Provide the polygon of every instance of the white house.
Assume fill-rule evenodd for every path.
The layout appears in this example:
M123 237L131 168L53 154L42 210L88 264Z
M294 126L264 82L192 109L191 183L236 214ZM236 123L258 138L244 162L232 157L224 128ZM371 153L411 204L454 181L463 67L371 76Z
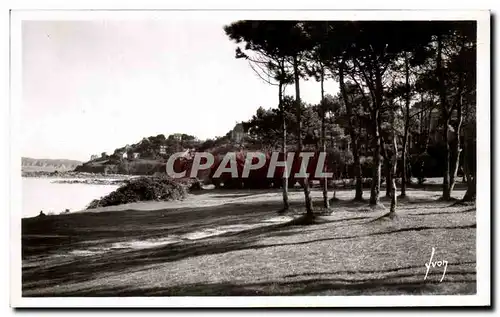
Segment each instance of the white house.
M122 158L124 159L128 159L128 154L129 153L125 152L122 154Z
M140 155L140 153L136 152L134 153L133 154L133 159L139 159Z
M160 148L159 152L161 153L159 154L164 154L162 155L166 154L166 151L167 147L165 145L161 145Z

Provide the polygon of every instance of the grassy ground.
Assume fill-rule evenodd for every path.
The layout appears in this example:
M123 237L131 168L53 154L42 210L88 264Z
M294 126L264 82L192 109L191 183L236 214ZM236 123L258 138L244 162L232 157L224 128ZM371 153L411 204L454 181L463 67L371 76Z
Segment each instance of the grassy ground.
M336 196L341 200L331 205L333 213L318 215L315 224L306 226L294 224L302 212L303 193L299 190L291 192L292 212L278 218L281 195L280 191L224 191L210 190L190 197L184 202L134 204L99 210L95 212L23 219L23 296L91 296L282 295L356 295L379 294L474 294L476 290L476 223L474 206L453 206L448 202L439 202L439 191L409 190L409 199L401 200L396 218L381 217L387 210L369 208L366 203L352 203L353 191L339 191ZM442 283L443 267L431 267L426 280L424 279L433 246L435 250L433 261L445 260L449 263ZM313 197L320 211L321 192L313 190ZM456 198L463 196L463 189L454 192Z

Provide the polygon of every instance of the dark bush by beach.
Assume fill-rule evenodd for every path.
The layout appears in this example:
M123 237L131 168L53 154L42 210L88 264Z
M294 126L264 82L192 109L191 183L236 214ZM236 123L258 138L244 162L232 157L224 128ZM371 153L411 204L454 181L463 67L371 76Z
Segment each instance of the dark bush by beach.
M126 181L125 184L106 196L94 200L88 205L87 209L92 209L100 207L112 206L129 203L143 201L160 201L181 200L186 197L194 181L180 181L161 176L159 177L142 177Z

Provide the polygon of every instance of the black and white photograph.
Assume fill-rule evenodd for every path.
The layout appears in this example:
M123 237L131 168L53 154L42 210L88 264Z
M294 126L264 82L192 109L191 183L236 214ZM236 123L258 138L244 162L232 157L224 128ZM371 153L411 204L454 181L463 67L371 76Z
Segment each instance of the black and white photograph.
M486 11L323 11L83 10L12 10L10 23L11 141L11 305L19 307L107 307L207 307L484 306L490 305L490 170L490 13Z

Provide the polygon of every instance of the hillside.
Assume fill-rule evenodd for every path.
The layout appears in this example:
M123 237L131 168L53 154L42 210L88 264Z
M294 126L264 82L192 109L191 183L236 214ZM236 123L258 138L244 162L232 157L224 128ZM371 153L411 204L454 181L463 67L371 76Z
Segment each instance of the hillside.
M22 157L22 171L44 171L49 172L56 171L67 171L75 169L79 165L83 163L81 161L64 159L38 159L34 158Z
M146 137L136 143L116 148L112 154L102 153L89 161L75 167L75 171L79 172L94 173L117 174L142 175L150 175L160 171L165 171L166 162L173 153L189 150L202 151L212 151L221 147L227 147L230 142L228 136L221 137L211 140L200 141L195 137L190 135L177 133L166 137L162 134L155 136Z
M193 136L182 134L178 134L170 135L167 139L163 134L144 138L139 142L116 148L112 154L103 153L94 156L91 160L76 167L74 171L81 172L115 174L150 175L165 168L164 167L169 155L185 148L191 148L197 146L200 142Z

